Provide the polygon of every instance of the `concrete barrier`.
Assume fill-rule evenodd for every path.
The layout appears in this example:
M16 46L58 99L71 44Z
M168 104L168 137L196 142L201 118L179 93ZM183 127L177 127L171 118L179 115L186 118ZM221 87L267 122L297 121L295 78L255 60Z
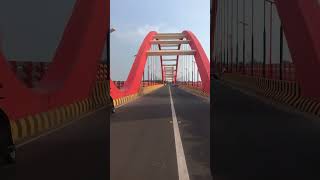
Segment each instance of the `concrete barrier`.
M40 135L48 131L58 127L73 120L79 119L79 117L84 115L97 109L104 106L111 106L111 104L108 92L109 84L106 77L106 65L100 64L98 69L97 76L97 80L95 84L91 94L85 99L74 102L70 104L63 105L57 108L54 108L49 111L35 114L31 114L23 118L12 120L10 122L13 140L15 144L19 144L29 139ZM140 92L135 94L117 99L114 100L114 105L116 107L134 100L140 96L147 94L163 86L162 84L158 85L150 86L142 88Z
M37 136L54 128L56 128L84 114L94 110L95 108L93 99L88 98L84 100L68 105L57 108L50 111L27 116L27 117L12 121L10 121L11 125L12 135L14 143L17 144L21 143L30 138Z
M210 94L207 93L200 89L196 87L185 85L178 85L178 87L185 90L190 91L190 92L200 96L206 97L210 97Z
M85 114L93 111L103 106L111 106L108 92L109 84L106 77L106 65L100 64L98 68L97 75L97 79L92 90L91 94L85 99L79 100L70 104L62 105L58 108L54 108L48 111L35 114L31 114L23 118L12 120L10 122L13 140L15 144L19 144L29 139L40 135L50 130L61 126L66 123L76 119Z
M152 92L164 86L162 85L164 84L161 84L157 85L149 86L141 88L140 92L137 93L132 95L126 96L121 98L115 99L113 101L115 107L119 107L121 105L125 104L134 100L138 98L139 97Z
M273 100L292 107L300 111L312 114L313 115L320 116L320 102L314 99L302 96L300 85L296 82L290 81L276 80L249 76L243 75L229 74L225 74L222 79L222 80L234 85L238 86L243 89L247 89L253 91L259 95L266 97Z

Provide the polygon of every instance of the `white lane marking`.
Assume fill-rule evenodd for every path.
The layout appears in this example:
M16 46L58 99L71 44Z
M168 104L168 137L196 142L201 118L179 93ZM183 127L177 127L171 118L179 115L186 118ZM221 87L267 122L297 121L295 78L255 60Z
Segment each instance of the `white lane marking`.
M175 142L176 154L177 158L178 172L179 180L190 180L186 162L184 151L180 134L178 123L174 106L172 97L171 90L170 86L169 85L169 90L171 106L172 115L173 123L174 134Z
M28 140L20 144L16 145L16 148L19 148L25 145L35 141L39 139L55 132L61 130L66 127L78 121L79 120L80 120L93 114L107 107L102 107L94 111L90 112L71 121L65 124L58 128L54 129L51 130L45 133Z

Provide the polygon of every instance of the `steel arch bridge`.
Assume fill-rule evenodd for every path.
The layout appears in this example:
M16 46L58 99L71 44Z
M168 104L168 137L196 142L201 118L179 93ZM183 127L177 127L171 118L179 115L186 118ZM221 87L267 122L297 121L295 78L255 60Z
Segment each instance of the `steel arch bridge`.
M278 13L283 27L283 30L287 40L289 49L292 56L293 63L296 69L296 76L302 90L302 94L307 97L320 100L320 84L315 82L316 77L320 77L320 23L318 20L320 17L320 6L318 0L311 0L307 1L303 0L293 0L289 3L284 0L276 0L272 2L270 2L275 4ZM216 38L214 33L217 29L219 27L217 23L217 15L218 5L223 1L215 0L211 0L211 49L214 50L214 42ZM213 58L218 56L217 52L213 52L212 61L213 63Z
M194 34L190 31L185 31L181 33L164 33L150 32L145 38L142 43L131 69L127 79L124 84L123 90L119 90L111 80L110 85L111 95L113 98L117 98L134 94L138 92L140 88L141 81L148 56L160 56L161 66L162 80L164 81L169 78L175 82L177 81L178 67L179 56L187 55L191 55L195 57L195 60L198 67L203 86L203 90L209 94L210 88L210 68L209 61L199 41ZM191 46L191 50L180 50L182 44L187 44ZM156 45L159 47L159 51L150 50L151 45ZM164 61L175 61L175 64L166 65ZM165 59L164 56L176 56L176 59ZM173 70L168 70L172 73L167 74L167 69L169 65ZM164 47L170 47L174 47L170 49L164 49Z
M3 116L2 110L9 116L15 142L43 133L50 126L54 127L67 119L74 119L80 115L96 109L101 105L105 106L109 98L109 88L113 99L125 98L137 94L141 88L141 81L148 57L160 56L161 64L162 81L170 80L177 83L179 66L179 56L194 56L202 80L203 90L207 93L212 92L209 74L215 72L210 72L209 61L200 43L192 32L186 31L179 33L165 33L149 32L143 41L123 88L117 88L109 76L108 67L100 62L105 42L109 43L110 25L110 5L109 0L77 0L70 20L66 27L61 41L48 71L41 80L39 84L31 89L17 79L15 74L10 68L5 56L0 52L0 127ZM320 103L312 100L320 100L320 86L317 79L320 75L320 24L318 20L320 16L318 0L291 0L289 5L285 0L274 0L281 19L296 69L296 75L304 96L311 99L302 99L297 105L312 107L312 111L319 109L318 113L320 114ZM243 96L233 99L236 95L225 94L226 104L222 103L217 106L225 110L220 123L209 123L213 126L220 126L224 134L229 125L233 126L235 131L229 131L236 139L226 138L241 142L239 137L249 128L256 130L264 129L260 132L264 135L268 132L275 136L272 140L277 141L279 134L274 134L274 129L267 127L261 128L261 124L266 123L267 125L278 126L279 120L275 118L282 114L277 111L265 111L267 107L257 107L247 106L251 101L246 101L249 96ZM191 122L197 123L205 118L195 117L193 111L188 112L189 108L194 110L193 101L183 101L180 95L180 102L174 105L173 101L164 103L160 101L156 103L166 106L165 110L178 105L177 111L184 112ZM211 46L214 50L214 32L217 27L216 19L219 0L212 0L212 23ZM296 130L288 134L294 137L290 140L310 140L312 132L302 133L297 137ZM315 131L320 129L313 124L300 121L292 126L304 124L303 129L311 129ZM164 56L176 56L170 69L164 62L168 60ZM256 113L252 115L250 107L269 117L259 117L261 121L257 121ZM154 137L164 137L162 129L158 132L150 130L147 135L159 133ZM174 119L179 131L177 118L170 118L164 119L165 126ZM245 117L230 117L230 111L235 112ZM275 83L272 79L261 82L269 85ZM218 52L213 51L211 61L213 66L214 58ZM277 147L271 146L276 151L279 146L286 143L285 142L277 143ZM189 50L180 49L182 45L190 46ZM285 94L286 97L292 96L296 99L301 98L291 94ZM286 126L290 118L283 117ZM278 130L282 135L284 129L282 125ZM157 45L159 50L155 51L151 47ZM139 118L150 120L148 116L143 116ZM275 87L270 87L267 91L278 89ZM230 118L234 121L226 121L222 118ZM161 139L168 145L169 139ZM66 139L69 133L61 134ZM276 92L277 97L284 96L280 93ZM288 87L280 84L282 90ZM140 138L142 134L140 130L137 137ZM172 49L163 48L168 46L176 48ZM159 93L155 99L161 99ZM146 115L148 111L139 111ZM79 132L77 139L82 139ZM197 110L205 109L203 105ZM207 123L199 123L206 127ZM83 133L82 138L88 135ZM173 146L172 153L176 152ZM130 112L133 117L135 112ZM247 131L246 135L253 132ZM233 150L239 151L239 147ZM229 152L234 148L228 148ZM198 132L201 128L196 127ZM256 148L248 147L252 150ZM296 149L294 147L287 150Z
M0 68L1 74L0 78L1 88L0 92L3 99L0 100L0 105L3 111L8 114L10 120L14 121L43 112L85 100L90 97L96 85L98 69L104 46L109 34L109 5L108 1L102 0L78 0L75 5L73 11L51 64L49 65L48 70L37 86L29 88L23 83L17 79L15 74L10 68L8 62L0 51ZM199 41L191 31L185 31L181 33L167 33L163 34L155 32L150 32L145 38L141 45L124 86L121 90L116 87L114 83L110 79L110 86L111 96L115 99L132 95L138 93L144 69L148 56L160 56L163 82L165 79L165 63L162 64L162 57L169 55L173 55L177 56L177 62L179 55L194 55L203 84L203 90L208 93L210 88L210 80L209 76L210 70L209 61ZM151 45L158 45L159 49L167 45L176 46L177 50L168 50L150 51ZM109 96L107 91L108 85L100 83L100 87L104 96ZM186 51L179 49L182 44L189 44L192 50ZM175 82L177 78L178 63L176 63L176 71L171 75ZM105 80L109 79L106 76Z
M42 79L38 86L31 89L26 87L23 83L19 81L9 67L8 62L0 51L0 72L1 70L0 82L2 87L0 91L3 98L0 103L1 108L6 112L11 120L15 120L27 116L38 113L47 111L54 108L82 100L88 97L90 93L96 78L97 65L99 62L106 38L106 33L108 30L109 15L105 13L109 7L107 1L96 0L92 1L78 0L74 7L73 13L66 27L61 41L56 51L53 61L45 75Z

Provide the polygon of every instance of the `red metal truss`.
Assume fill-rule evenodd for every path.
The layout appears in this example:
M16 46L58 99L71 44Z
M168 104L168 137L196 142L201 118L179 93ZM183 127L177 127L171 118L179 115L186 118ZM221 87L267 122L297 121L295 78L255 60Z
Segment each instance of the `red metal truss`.
M128 76L127 80L125 81L124 86L121 90L117 88L113 82L114 81L110 81L110 90L111 96L115 99L121 97L126 96L137 93L139 91L143 74L143 73L147 59L147 51L150 49L151 45L151 40L153 40L154 35L157 34L155 31L148 33L148 34L143 41L137 54Z
M195 59L199 72L202 81L203 87L205 92L209 93L210 91L210 67L209 60L206 54L199 41L194 34L190 31L184 31L183 34L185 34L185 35L190 42L189 44L190 44L191 49L196 51L196 54L194 55Z
M88 97L95 81L98 64L102 56L103 49L106 38L106 35L109 31L109 2L101 0L78 0L74 6L73 13L66 27L61 41L57 49L52 63L49 67L48 71L38 86L34 88L27 88L24 83L20 82L10 68L7 61L0 51L0 73L1 71L0 82L2 87L0 90L0 96L5 98L0 100L0 106L8 115L11 120L15 120L19 118L41 112L48 111L48 109L72 103L76 101L84 99Z
M289 49L296 69L296 76L304 96L314 98L320 100L320 83L317 82L320 76L320 5L318 0L290 0L290 2L285 0L275 0L276 7L281 21L288 44ZM214 32L216 28L217 6L217 0L213 0L212 9L213 21L211 35L211 46L213 49L214 41ZM217 56L216 52L213 52L212 57Z
M290 0L290 2L283 0L276 0L275 2L284 30L284 31L296 70L296 76L298 81L301 86L302 92L304 96L315 98L320 100L320 84L319 82L320 72L320 6L318 0Z
M157 33L153 31L146 36L141 45L132 67L130 71L129 75L122 89L118 89L112 81L110 81L110 90L111 96L115 99L121 97L126 96L137 93L139 91L144 70L147 59L147 52L150 48L152 44L151 42ZM189 31L184 31L183 34L190 42L191 49L196 51L195 55L195 59L199 69L200 74L204 87L205 92L210 92L210 68L209 61L200 43L193 33Z

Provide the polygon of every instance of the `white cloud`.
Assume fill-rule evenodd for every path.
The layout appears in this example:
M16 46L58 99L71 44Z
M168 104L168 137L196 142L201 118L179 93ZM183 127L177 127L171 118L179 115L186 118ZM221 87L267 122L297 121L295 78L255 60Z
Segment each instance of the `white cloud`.
M152 25L148 25L148 24L141 27L138 27L137 29L137 33L141 36L146 36L148 32L149 33L150 31L154 31L158 32L160 31L160 27L162 26L157 25L159 26Z
M180 32L179 30L173 27L167 26L169 25L163 24L155 25L145 24L145 25L137 27L133 27L127 31L120 31L122 30L117 31L114 33L114 37L118 39L124 40L129 43L136 43L142 39L151 31L155 31L160 33L164 32L166 33L171 32L173 33Z

